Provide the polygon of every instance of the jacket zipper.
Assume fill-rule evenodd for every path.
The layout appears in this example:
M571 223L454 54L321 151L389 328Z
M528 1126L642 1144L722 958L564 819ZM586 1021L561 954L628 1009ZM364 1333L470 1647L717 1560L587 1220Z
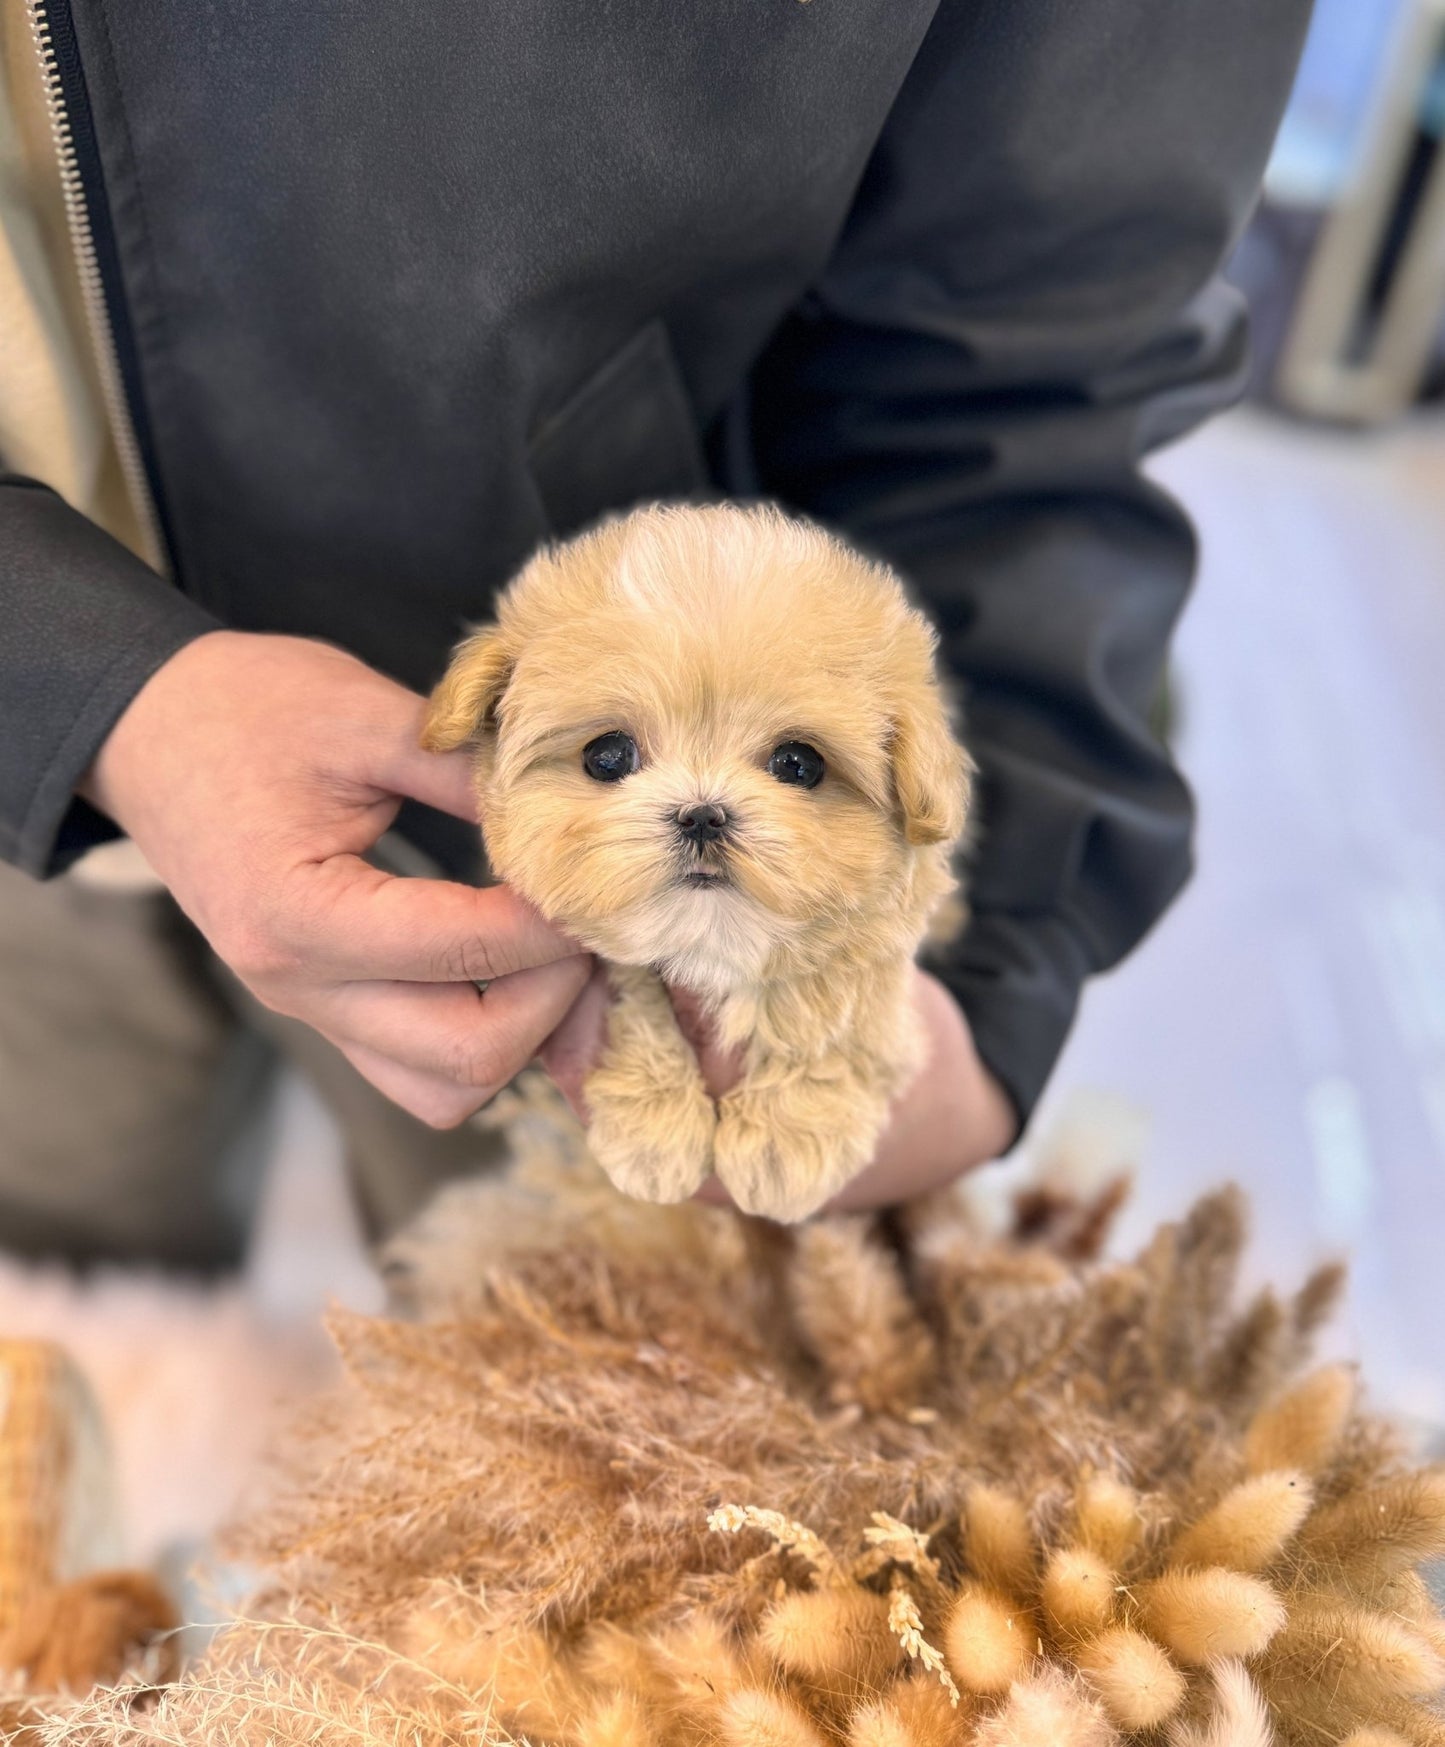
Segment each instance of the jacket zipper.
M123 378L115 330L110 311L60 57L51 18L51 0L26 0L27 12L39 62L59 168L63 200L88 329L108 423L132 506L146 547L143 555L156 569L167 569L167 548Z

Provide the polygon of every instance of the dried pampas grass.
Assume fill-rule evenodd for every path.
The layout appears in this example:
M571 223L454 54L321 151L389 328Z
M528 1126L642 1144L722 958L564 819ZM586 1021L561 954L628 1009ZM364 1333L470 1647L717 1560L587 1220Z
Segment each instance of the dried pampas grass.
M1445 1742L1437 1698L1445 1631L1414 1568L1445 1546L1445 1478L1413 1471L1338 1368L1297 1379L1340 1277L1325 1270L1292 1299L1269 1292L1235 1312L1244 1209L1231 1190L1208 1199L1129 1263L1087 1262L1105 1221L1051 1189L1046 1219L1027 1201L1013 1235L986 1237L958 1194L881 1222L836 1219L792 1235L701 1206L644 1207L621 1200L584 1163L540 1145L510 1183L453 1191L393 1257L393 1285L419 1320L336 1319L347 1386L297 1447L294 1485L246 1535L245 1552L272 1575L256 1617L235 1623L181 1682L158 1693L125 1687L24 1716L49 1747L165 1742L182 1747L267 1743L613 1747L1111 1747L1127 1739L1170 1747L1377 1747Z

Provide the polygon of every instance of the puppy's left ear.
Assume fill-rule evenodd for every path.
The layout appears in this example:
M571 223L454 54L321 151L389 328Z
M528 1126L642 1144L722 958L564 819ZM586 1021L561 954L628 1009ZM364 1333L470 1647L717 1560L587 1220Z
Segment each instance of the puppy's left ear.
M953 735L948 708L934 670L934 635L927 623L914 613L896 677L900 683L890 748L894 789L907 842L918 846L955 842L963 832L971 797L974 763Z
M942 700L935 694L930 701L934 707L910 710L896 721L892 746L893 778L907 842L918 846L954 842L963 832L972 788L973 762L952 737Z
M474 740L490 721L510 679L513 663L510 647L499 627L489 626L473 634L457 647L446 674L432 693L424 722L421 742L424 749L437 752L452 751Z

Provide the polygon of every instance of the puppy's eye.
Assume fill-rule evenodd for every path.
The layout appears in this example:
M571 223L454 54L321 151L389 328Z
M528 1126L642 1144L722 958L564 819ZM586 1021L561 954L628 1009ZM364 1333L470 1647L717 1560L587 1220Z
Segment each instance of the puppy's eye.
M770 773L782 783L813 789L822 780L825 770L825 762L819 751L803 742L788 742L780 745L771 754L767 767Z
M631 737L621 732L611 732L598 737L587 744L583 751L583 767L588 776L599 782L615 783L635 772L639 767L640 760L637 745Z

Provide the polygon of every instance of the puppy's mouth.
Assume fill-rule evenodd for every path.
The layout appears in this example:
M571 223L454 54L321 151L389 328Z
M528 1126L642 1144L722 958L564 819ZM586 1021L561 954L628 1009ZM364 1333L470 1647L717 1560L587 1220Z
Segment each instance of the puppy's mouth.
M720 844L691 846L684 852L677 878L677 884L693 888L722 888L731 884L725 851Z
M729 886L731 882L725 870L715 865L699 864L684 870L679 876L678 883L684 886L696 888L717 888Z

